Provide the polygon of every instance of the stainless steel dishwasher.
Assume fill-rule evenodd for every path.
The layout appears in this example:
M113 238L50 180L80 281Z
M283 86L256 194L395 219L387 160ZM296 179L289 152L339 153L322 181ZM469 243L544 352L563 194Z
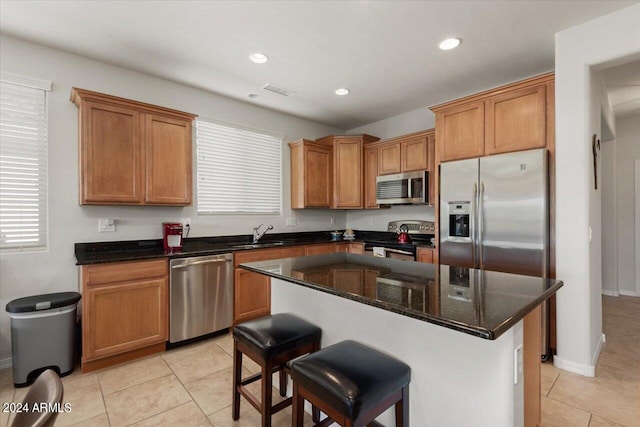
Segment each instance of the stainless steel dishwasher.
M233 253L217 255L174 259L170 261L170 310L169 343L175 343L204 335L231 327L233 320Z

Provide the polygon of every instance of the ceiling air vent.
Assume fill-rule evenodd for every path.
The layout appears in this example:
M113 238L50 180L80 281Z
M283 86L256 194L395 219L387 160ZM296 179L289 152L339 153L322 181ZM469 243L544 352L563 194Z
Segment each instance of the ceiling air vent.
M291 90L283 88L273 84L268 83L262 88L265 90L284 96L291 96L297 93L296 91Z

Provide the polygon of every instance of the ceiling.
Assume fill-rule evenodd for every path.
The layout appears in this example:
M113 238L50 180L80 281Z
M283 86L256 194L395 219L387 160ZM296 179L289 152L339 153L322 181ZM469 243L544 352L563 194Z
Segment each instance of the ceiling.
M0 4L0 33L27 40L309 119L345 130L483 90L554 69L554 33L638 2L630 1L253 1L24 1L2 0ZM453 36L464 40L458 49L443 52L436 47L442 39ZM265 91L263 87L267 82L297 92L289 98ZM269 62L261 65L250 62L247 57L253 51L268 54ZM342 97L334 95L334 89L347 86L352 93ZM259 96L249 99L250 92Z
M603 75L609 96L616 118L619 119L640 116L640 61L636 61L603 70Z

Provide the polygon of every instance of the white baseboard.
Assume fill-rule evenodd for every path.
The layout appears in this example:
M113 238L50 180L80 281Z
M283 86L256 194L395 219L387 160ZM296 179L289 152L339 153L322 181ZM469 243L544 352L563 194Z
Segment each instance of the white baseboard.
M602 294L608 296L617 297L619 296L619 292L617 291L604 290L603 288L602 293Z
M591 377L595 377L595 365L586 365L564 360L556 355L553 358L553 362L554 366L560 369L564 370L581 375Z
M590 365L581 364L566 360L565 360L558 356L553 356L553 363L557 368L581 375L591 377L595 377L595 368L603 345L606 339L605 335L602 333L599 342L597 343L595 351Z
M0 369L11 368L12 366L12 359L10 356L9 358L1 359L0 360Z
M640 297L640 293L639 293L635 291L621 290L619 291L620 295L630 296L639 297Z
M599 358L603 345L606 340L605 334L603 333L602 332L600 339L597 344L596 347L592 360L592 364L594 368L594 376L595 374L595 366L597 366L597 362Z

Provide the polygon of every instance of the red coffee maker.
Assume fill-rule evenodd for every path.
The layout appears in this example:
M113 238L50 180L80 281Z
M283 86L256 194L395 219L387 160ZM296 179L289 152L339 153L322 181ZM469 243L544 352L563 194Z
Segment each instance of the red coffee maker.
M163 229L163 245L165 252L178 252L182 250L183 242L183 227L182 223L162 223Z

